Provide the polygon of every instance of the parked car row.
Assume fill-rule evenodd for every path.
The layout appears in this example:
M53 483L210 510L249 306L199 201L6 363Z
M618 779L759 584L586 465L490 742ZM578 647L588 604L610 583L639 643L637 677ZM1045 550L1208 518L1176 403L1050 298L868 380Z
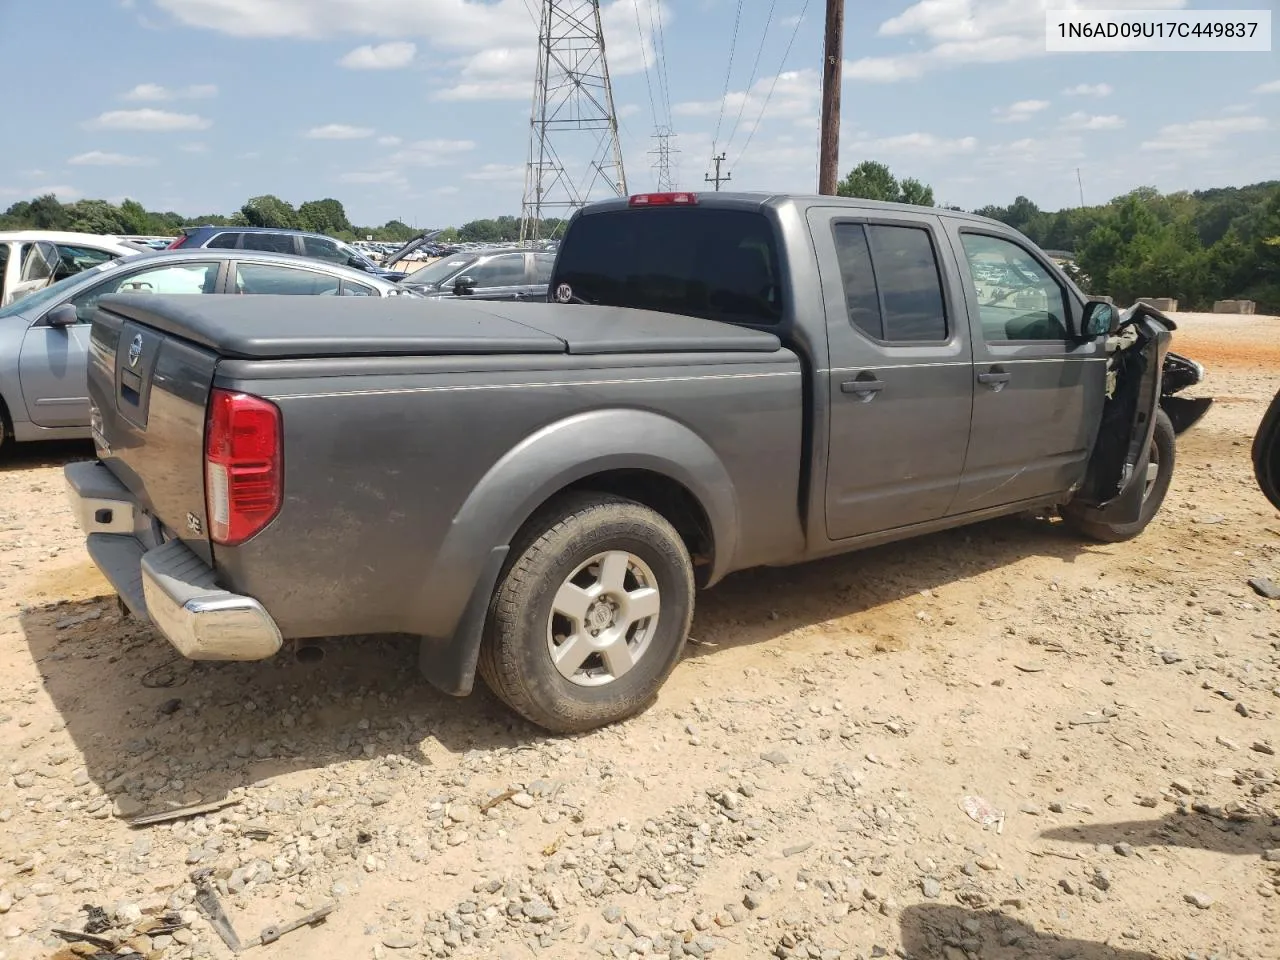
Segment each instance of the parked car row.
M370 297L414 296L411 289L342 265L280 253L207 248L143 253L104 262L61 280L0 309L0 448L11 441L90 437L89 397L85 380L90 321L99 298L114 293L155 294L259 294Z

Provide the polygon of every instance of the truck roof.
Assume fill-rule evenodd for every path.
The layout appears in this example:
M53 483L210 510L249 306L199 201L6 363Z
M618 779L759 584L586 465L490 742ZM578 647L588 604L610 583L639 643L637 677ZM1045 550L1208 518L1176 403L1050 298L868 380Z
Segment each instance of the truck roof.
M696 196L696 206L747 209L793 207L803 211L815 206L828 207L846 207L852 210L864 210L868 212L929 214L1008 228L998 221L963 211L939 207L930 207L865 199L812 194L741 191L675 191ZM631 208L630 196L607 199L591 203L580 209L585 214Z

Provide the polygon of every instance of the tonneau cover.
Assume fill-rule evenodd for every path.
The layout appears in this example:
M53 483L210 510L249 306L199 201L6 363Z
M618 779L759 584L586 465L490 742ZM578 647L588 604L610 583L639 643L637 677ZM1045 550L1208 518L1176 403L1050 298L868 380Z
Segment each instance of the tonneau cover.
M779 339L770 333L699 318L634 309L565 304L417 299L413 297L373 298L262 295L158 296L133 293L103 296L99 308L213 350L224 358L247 359L317 358L351 356L413 356L514 353L566 353L580 355L635 353L735 352L773 353L781 348Z
M98 307L213 350L223 358L266 359L457 354L530 353L564 353L564 344L557 338L503 318L471 304L447 302L432 303L408 296L387 298L268 295L149 295L133 293L103 296Z

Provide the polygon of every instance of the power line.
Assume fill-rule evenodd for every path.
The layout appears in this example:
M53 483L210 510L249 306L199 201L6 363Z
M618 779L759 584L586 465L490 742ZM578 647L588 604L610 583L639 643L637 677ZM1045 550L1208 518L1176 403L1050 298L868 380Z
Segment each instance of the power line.
M744 95L728 139L726 145L731 145L735 136L755 79L757 75L759 64L768 35L768 31L777 5L777 0L772 0L766 20L760 43L758 47L749 78L744 89Z
M719 113L713 138L713 154L717 145L730 83L732 69L744 0L738 0L737 8L732 35L724 88L721 99Z
M638 0L634 0L633 5L637 28L637 36L640 46L640 50L652 116L655 127L659 124L657 112L653 95L652 83L649 72L644 30L641 24Z
M786 62L811 1L805 0L805 2L783 54L779 70L775 75L760 111L744 145L737 158L734 165L736 167L744 155L762 120L780 76L785 68Z
M660 78L666 113L667 126L671 126L672 114L670 99L670 88L665 56L665 33L662 14L662 0L651 0L651 24L653 19L652 11L656 11L658 30L658 58L660 65Z

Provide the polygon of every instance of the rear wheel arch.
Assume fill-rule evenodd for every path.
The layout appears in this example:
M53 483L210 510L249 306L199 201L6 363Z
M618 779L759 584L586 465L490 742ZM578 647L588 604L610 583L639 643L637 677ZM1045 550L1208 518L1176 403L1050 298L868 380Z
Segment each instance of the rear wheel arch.
M15 441L14 424L3 394L0 394L0 452L4 451Z

